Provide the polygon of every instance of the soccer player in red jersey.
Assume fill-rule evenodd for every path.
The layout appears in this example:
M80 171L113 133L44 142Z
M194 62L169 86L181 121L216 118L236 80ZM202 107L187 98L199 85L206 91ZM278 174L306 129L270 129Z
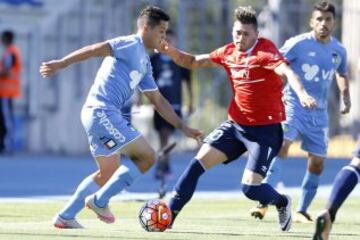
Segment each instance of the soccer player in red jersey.
M238 7L235 11L235 19L232 33L234 41L208 54L195 56L179 50L165 42L162 43L160 51L168 55L178 64L187 68L222 66L227 72L234 95L229 108L228 119L208 135L197 155L189 164L175 186L174 194L169 203L174 218L191 198L194 192L199 178L205 171L220 163L226 164L236 159L245 152L249 152L247 162L242 181L242 192L250 199L276 206L279 213L279 223L282 231L289 231L292 222L291 215L291 199L287 196L279 193L269 185L262 182L272 158L276 156L282 145L283 135L281 123L285 118L284 106L282 100L282 93L283 83L281 77L285 77L296 92L304 107L315 108L316 104L315 99L308 95L296 74L288 67L287 63L272 42L264 38L259 38L258 33L256 13L251 7Z

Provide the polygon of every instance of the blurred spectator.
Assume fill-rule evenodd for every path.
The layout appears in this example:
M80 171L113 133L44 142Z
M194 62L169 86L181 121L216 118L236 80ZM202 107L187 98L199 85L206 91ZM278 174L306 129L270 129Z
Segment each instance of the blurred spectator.
M4 51L1 57L0 64L0 153L7 151L10 152L13 150L14 144L14 129L15 131L14 123L13 100L21 95L21 86L20 81L21 71L22 67L21 62L20 52L13 42L14 40L14 33L11 31L4 31L1 36L1 42L3 46Z
M182 115L181 108L182 110L182 81L185 81L189 97L189 103L187 115L190 115L193 111L193 93L191 83L191 71L178 65L169 57L167 55L158 53L153 55L151 58L151 62L153 69L154 78L158 86L159 90L172 106L177 115L181 117ZM165 120L155 111L154 114L154 127L158 134L160 142L160 148L162 149L169 144L168 143L170 137L174 131L174 127ZM160 179L164 176L170 175L171 173L168 153L157 163L155 175L155 178ZM175 35L171 30L167 30L167 41L172 44L175 44Z

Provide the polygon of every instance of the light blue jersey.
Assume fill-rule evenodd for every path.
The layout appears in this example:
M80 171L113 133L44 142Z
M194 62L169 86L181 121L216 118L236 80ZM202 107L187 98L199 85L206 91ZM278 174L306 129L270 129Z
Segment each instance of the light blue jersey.
M130 35L112 39L107 41L111 47L113 54L111 57L107 57L103 60L102 64L97 73L95 81L92 86L85 104L85 106L98 107L105 109L121 109L126 101L129 100L134 93L134 92L137 87L141 92L148 91L153 91L157 89L156 84L152 75L152 69L149 57L145 49L141 38L137 35Z
M121 110L134 93L136 87L142 92L157 90L157 86L152 75L152 69L149 57L140 36L136 35L130 35L112 39L107 41L111 47L113 53L111 57L107 57L103 60L102 64L97 73L94 83L91 88L81 114L82 123L88 136L91 151L94 156L109 156L117 152L123 147L137 138L142 135L126 120L122 114Z
M328 119L327 108L329 91L336 72L342 75L347 75L346 51L340 42L334 38L331 38L330 42L324 44L316 41L313 31L293 37L286 42L280 51L300 78L302 83L309 94L316 99L318 106L316 109L307 109L302 106L296 94L288 83L284 90L284 98L286 109L287 120L284 124L284 138L293 142L299 136L302 141L302 149L306 151L318 156L326 157L328 142Z
M313 32L309 32L292 38L285 42L284 46L279 50L281 52L289 63L291 68L298 74L307 92L316 99L318 106L317 110L326 111L327 107L327 103L330 85L335 76L336 72L342 75L347 75L346 51L342 44L336 39L332 37L330 42L325 44L321 43L316 40ZM287 108L301 111L305 109L301 105L297 96L293 89L288 84L284 91L284 97Z

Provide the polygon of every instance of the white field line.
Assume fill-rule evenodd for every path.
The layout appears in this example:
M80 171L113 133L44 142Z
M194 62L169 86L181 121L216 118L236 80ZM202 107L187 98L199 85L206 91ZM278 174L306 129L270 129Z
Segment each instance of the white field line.
M10 197L8 198L0 197L0 203L12 202L25 202L37 203L52 202L65 201L69 199L71 195L54 195L52 196L40 196L18 197ZM225 191L199 191L194 193L194 198L199 199L228 199L245 198L240 189L239 190ZM125 192L118 195L113 198L112 201L141 201L158 198L158 193L155 192L151 193L141 193ZM277 186L280 192L289 194L291 196L295 197L299 197L301 193L301 188L295 187L287 188L283 186ZM316 197L327 198L330 194L331 189L332 185L323 185L319 187ZM358 185L353 191L350 196L360 196L360 186ZM170 198L172 193L168 193L166 198Z

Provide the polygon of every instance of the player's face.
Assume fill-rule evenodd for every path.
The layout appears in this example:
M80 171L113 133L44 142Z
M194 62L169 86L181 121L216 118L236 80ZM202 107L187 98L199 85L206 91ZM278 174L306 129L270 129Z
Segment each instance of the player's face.
M150 49L154 49L159 48L162 41L166 39L166 32L168 28L168 22L166 21L161 21L160 24L153 27L148 26L147 28L146 26L146 41L145 43L147 48Z
M325 42L329 40L333 31L335 27L335 20L333 15L331 12L327 12L316 10L315 10L312 15L311 19L310 20L310 25L314 32L315 32L315 36L317 40L321 41L325 41Z
M235 21L233 27L232 35L233 37L233 41L236 46L237 51L245 51L251 48L255 43L258 37L258 32L253 24L243 24L239 21Z

